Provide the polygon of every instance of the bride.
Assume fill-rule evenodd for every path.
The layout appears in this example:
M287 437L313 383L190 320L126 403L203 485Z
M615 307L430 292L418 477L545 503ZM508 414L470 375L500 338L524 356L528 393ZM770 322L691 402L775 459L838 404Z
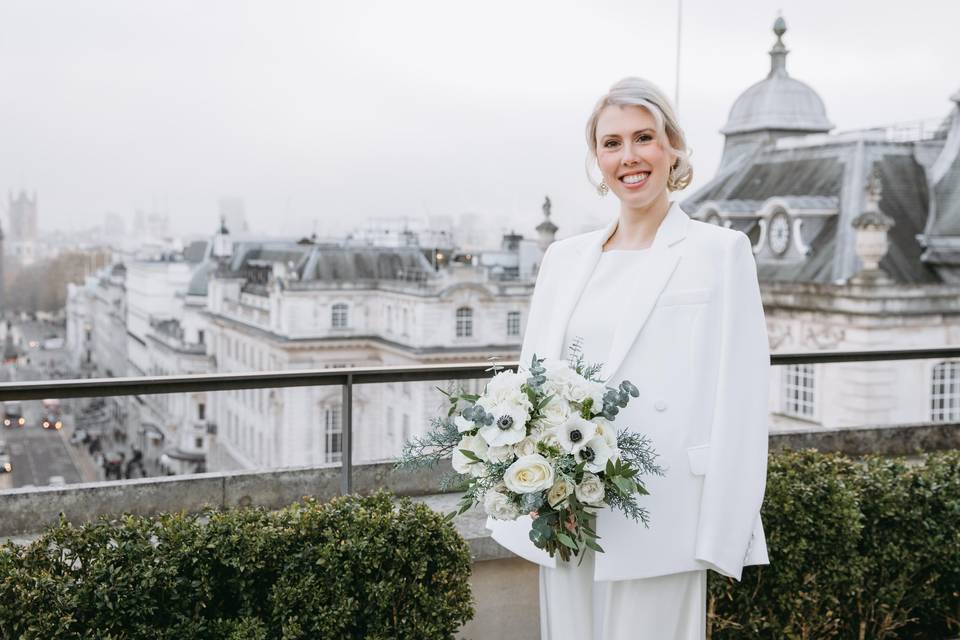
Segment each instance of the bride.
M588 150L603 179L595 185L601 197L611 193L619 200L619 214L605 228L552 243L542 259L523 340L521 367L528 367L532 357L565 358L577 344L586 362L601 362L608 387L628 379L638 386L641 395L617 416L616 426L649 435L665 476L644 479L650 494L642 499L651 517L649 529L608 508L598 512L596 526L604 553L586 552L582 563L551 558L529 541L530 516L513 521L487 520L495 541L539 566L541 639L698 640L705 638L706 570L739 580L744 566L769 562L759 512L766 479L769 352L764 318L751 243L743 232L690 219L669 195L689 185L692 175L685 139L669 101L655 85L641 78L624 78L597 102L586 126Z

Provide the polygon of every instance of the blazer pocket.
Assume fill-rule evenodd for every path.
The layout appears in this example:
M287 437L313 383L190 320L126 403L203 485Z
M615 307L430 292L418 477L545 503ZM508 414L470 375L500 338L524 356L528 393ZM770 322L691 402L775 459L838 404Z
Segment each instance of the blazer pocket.
M704 476L707 470L709 458L709 454L710 444L705 444L687 448L687 451L690 470L693 475Z
M681 289L662 294L659 299L657 305L661 307L666 306L700 304L709 301L711 294L711 289L707 288L699 288L695 289Z

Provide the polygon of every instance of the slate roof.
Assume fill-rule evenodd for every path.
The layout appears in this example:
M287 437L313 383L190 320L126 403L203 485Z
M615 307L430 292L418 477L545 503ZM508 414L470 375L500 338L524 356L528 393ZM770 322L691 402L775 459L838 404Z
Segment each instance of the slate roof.
M298 244L288 243L254 244L241 244L231 260L229 270L239 274L248 266L262 266L280 262L293 267L300 281L352 282L376 280L409 280L414 273L421 279L431 276L435 271L419 247L390 247L344 246L329 244Z
M879 266L898 283L940 283L937 273L920 260L922 249L915 236L924 230L929 201L925 171L912 154L911 144L855 139L837 143L814 144L780 149L774 143L757 150L730 170L725 171L682 203L684 210L695 218L702 205L712 201L721 210L737 211L741 216L751 207L775 197L785 200L789 209L837 208L837 215L805 217L802 229L803 241L811 249L803 261L768 258L757 261L760 280L829 283L849 279L861 268L855 252L855 231L849 223L863 211L867 181L875 164L880 175L883 189L879 209L894 219L895 225L889 232L889 249ZM733 227L747 233L755 243L759 235L756 220L733 218Z

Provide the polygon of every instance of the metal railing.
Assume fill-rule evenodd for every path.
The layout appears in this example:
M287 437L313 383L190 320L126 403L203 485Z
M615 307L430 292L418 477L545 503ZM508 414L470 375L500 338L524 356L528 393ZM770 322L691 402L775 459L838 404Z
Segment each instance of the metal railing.
M0 402L35 400L50 398L85 398L232 390L342 385L342 435L341 492L351 493L353 435L352 402L354 385L379 383L474 379L492 377L491 363L484 362L452 365L385 366L272 372L203 374L193 375L32 381L0 384ZM916 349L852 351L831 351L771 354L771 364L775 366L802 364L881 361L960 357L960 346ZM518 361L497 363L501 369L517 370Z

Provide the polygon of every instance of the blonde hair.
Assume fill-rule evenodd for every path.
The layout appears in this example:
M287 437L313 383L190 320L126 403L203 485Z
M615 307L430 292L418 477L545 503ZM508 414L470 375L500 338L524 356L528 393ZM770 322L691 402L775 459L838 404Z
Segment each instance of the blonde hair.
M599 187L590 172L590 164L597 161L597 151L596 130L600 113L608 106L625 106L630 105L642 107L650 113L656 123L658 141L664 149L676 156L676 160L671 168L667 183L667 189L672 192L680 190L689 185L693 176L693 171L690 161L691 150L687 147L686 140L670 101L658 87L648 80L637 77L626 77L614 84L605 95L599 99L587 122L586 129L586 137L589 151L586 159L588 180L595 187Z

